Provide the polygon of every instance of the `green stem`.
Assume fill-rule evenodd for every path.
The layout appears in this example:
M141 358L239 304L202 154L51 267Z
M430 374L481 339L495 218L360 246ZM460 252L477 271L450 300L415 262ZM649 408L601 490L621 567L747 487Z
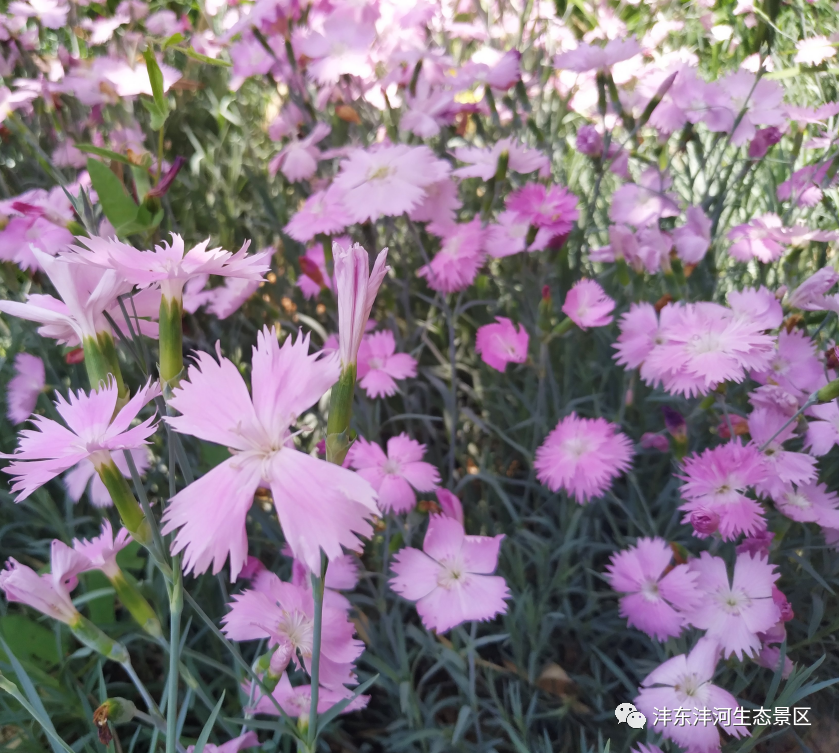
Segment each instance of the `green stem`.
M317 711L319 696L319 671L321 646L324 586L328 561L325 555L321 552L321 577L312 574L311 578L314 602L314 631L311 667L311 700L308 733L308 746L310 753L314 752L318 734Z
M167 738L166 753L175 753L176 747L178 711L178 694L181 615L183 608L183 578L180 563L180 555L175 555L172 562L173 574L173 581L170 594L170 628L169 651L169 669L167 699Z

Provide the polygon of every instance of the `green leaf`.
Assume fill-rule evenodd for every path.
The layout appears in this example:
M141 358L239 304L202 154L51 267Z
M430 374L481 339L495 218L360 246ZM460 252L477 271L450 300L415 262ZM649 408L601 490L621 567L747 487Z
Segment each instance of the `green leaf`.
M119 162L128 165L132 165L129 159L123 155L108 149L98 147L94 145L85 143L77 143L75 145L78 150L87 154L93 154L110 160Z
M158 111L164 115L168 114L168 103L164 94L164 81L163 76L152 49L148 46L143 53L146 63L152 90L154 102L157 107Z
M87 168L90 175L92 184L98 195L99 201L106 216L116 230L118 235L128 234L121 229L135 221L138 213L138 206L127 192L121 180L103 163L92 158L87 159Z
M180 43L185 40L185 36L182 33L178 32L169 37L164 43L161 49L165 50L172 46Z
M191 48L179 47L175 47L175 49L191 58L209 65L224 67L231 67L231 63L226 61L209 57L198 52Z
M23 659L40 659L52 666L60 662L61 658L56 642L55 636L51 630L21 614L10 614L0 618L0 632L14 652ZM9 659L0 651L1 658Z
M225 692L223 692L219 700L213 709L207 721L202 730L193 750L193 753L203 753L204 748L208 740L214 724L219 713L225 696Z
M156 102L146 99L140 99L141 103L150 114L151 115L151 119L150 123L152 130L160 130L165 123L168 116L168 111L161 111Z

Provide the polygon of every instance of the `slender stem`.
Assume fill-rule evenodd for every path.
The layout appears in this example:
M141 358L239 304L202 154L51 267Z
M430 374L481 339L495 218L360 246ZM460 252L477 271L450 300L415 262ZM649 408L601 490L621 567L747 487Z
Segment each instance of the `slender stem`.
M140 679L130 661L120 664L129 676L135 686L146 704L151 716L156 718L161 721L164 720L158 706L143 683Z
M161 732L166 733L166 725L162 717L156 717L137 710L135 713L135 717ZM186 753L186 749L180 743L176 743L176 749L177 753Z
M180 556L176 554L173 558L173 580L170 596L170 628L169 651L169 666L167 699L167 753L174 753L177 740L178 700L178 684L179 680L181 615L183 608L183 579L180 563Z
M314 752L318 733L317 710L319 698L319 676L322 628L324 587L328 561L325 554L321 553L321 577L311 575L314 604L314 631L311 667L311 699L308 734L308 745L310 753Z

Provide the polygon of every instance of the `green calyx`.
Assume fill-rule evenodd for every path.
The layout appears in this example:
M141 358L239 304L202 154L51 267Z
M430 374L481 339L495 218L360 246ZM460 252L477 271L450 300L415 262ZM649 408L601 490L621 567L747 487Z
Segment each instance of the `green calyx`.
M152 538L150 526L126 479L109 456L107 461L98 463L95 467L100 478L107 489L124 525L138 543L144 546L151 544Z
M91 388L97 391L103 382L106 386L112 376L115 381L118 389L119 400L118 407L123 405L129 400L129 392L124 383L114 340L111 334L107 332L99 332L96 337L88 336L83 339L84 361Z
M146 633L157 639L161 638L163 634L161 624L156 614L150 604L140 592L131 575L118 571L110 580L120 601Z
M352 413L354 392L356 377L356 364L345 366L337 383L333 386L331 394L327 429L326 448L327 461L338 465L342 464L349 448L349 430Z
M171 388L177 386L183 367L183 328L182 321L183 311L181 299L162 296L159 311L159 375L162 383Z
M69 626L76 638L87 647L107 658L122 664L129 660L129 655L125 646L113 640L80 613L77 619Z

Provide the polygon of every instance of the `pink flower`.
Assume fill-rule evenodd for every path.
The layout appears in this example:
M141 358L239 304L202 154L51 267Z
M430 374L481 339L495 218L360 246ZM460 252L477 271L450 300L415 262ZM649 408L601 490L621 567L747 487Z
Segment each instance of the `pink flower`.
M741 69L721 80L720 84L731 99L730 111L731 127L741 111L746 110L732 136L732 143L738 147L753 139L758 125L783 127L787 123L783 109L784 90L779 83L763 78L756 80L755 74Z
M314 192L293 216L284 229L292 238L302 243L308 243L318 234L330 236L341 232L354 221L345 207L343 201L343 193L332 185L328 190Z
M228 613L222 618L222 630L230 640L239 641L267 639L270 646L289 647L288 660L297 667L299 654L303 669L310 674L314 635L314 601L310 590L282 581L274 574L267 571L260 577L260 590L247 590L234 596ZM353 663L361 654L364 647L362 642L354 638L354 627L348 618L345 610L324 603L322 629L320 667L320 683L326 687L342 691L344 685L354 681Z
M7 416L12 423L18 424L27 420L33 412L36 406L38 397L45 389L45 369L43 361L39 357L26 353L18 353L15 358L15 374L7 385Z
M93 463L89 460L82 460L64 476L63 483L67 491L69 498L78 503L87 488L91 504L95 507L100 508L111 507L113 502L107 489L99 476ZM150 465L150 454L147 447L130 450L138 473L142 475ZM131 478L131 473L123 452L117 452L112 455L113 462L125 478Z
M764 409L754 409L748 420L749 432L754 443L761 448L768 443L766 449L762 452L767 475L754 486L759 493L774 497L790 484L800 484L813 481L817 478L816 460L808 454L783 450L783 444L794 437L795 425L791 424L775 436L787 422L787 416L777 411Z
M438 159L427 146L410 146L400 144L389 146L380 146L374 149L356 149L350 152L347 159L341 163L340 170L332 185L343 194L344 206L352 222L374 221L383 216L397 216L416 208L425 197L425 188L446 178L450 171L448 163Z
M288 675L284 673L272 695L287 715L292 718L308 719L311 707L311 685L301 685L292 687ZM341 688L336 689L321 687L319 691L317 713L323 714L338 703L352 697L352 693L348 690ZM254 713L274 715L279 715L273 702L266 696L257 696L258 700L251 710ZM348 704L341 713L347 713L364 708L369 700L369 696L360 695Z
M822 186L826 179L830 163L826 162L806 166L794 172L790 178L778 185L777 196L779 200L784 201L792 200L797 206L810 207L816 206L821 200L823 195Z
M428 222L443 227L454 223L456 211L463 205L458 196L458 187L454 181L449 177L425 187L425 195L420 203L408 212L409 218L415 222Z
M673 237L678 256L684 262L688 264L697 264L703 259L710 245L712 223L700 206L688 208L686 212L687 219L686 224L674 230Z
M633 701L637 708L648 718L648 728L683 747L690 753L714 753L720 750L721 738L714 712L721 715L726 712L727 721L733 722L732 716L740 704L730 693L711 683L716 670L720 652L716 641L703 636L689 654L681 654L666 661L650 673L643 681L639 696ZM744 737L750 734L748 728L742 724L730 723L721 726L727 733L736 737ZM685 709L692 726L674 724L672 713L677 708ZM712 715L708 724L694 724L694 719L707 710L711 710ZM670 710L669 723L663 720L664 715L656 712L664 709Z
M527 219L519 219L515 212L505 210L498 215L497 222L486 227L484 245L487 252L492 258L503 258L526 250L531 252L545 249L555 234L552 228L541 228L537 230L535 237L531 243L527 246L527 237L530 230L530 225Z
M741 660L744 654L753 655L760 647L760 639L756 635L771 628L780 619L780 610L773 599L772 586L780 576L765 558L742 553L737 556L733 577L730 583L725 560L703 551L701 557L690 562L690 570L698 575L697 585L704 593L703 602L686 618L693 626L706 631L706 637L716 640L722 649L724 658L735 654Z
M773 337L763 333L763 324L733 314L731 310L714 303L666 305L661 312L659 329L654 346L645 358L641 368L641 375L645 382L652 385L663 383L664 389L673 394L704 394L725 381L741 382L749 370L764 370L772 356Z
M524 363L527 358L529 336L525 328L521 325L516 326L509 318L497 317L495 323L482 326L477 330L476 341L476 351L487 365L503 373L508 363Z
M839 280L839 274L831 267L823 267L808 278L788 295L788 307L809 311L824 310L826 294Z
M305 298L312 300L324 289L333 290L333 282L327 270L324 250L322 244L308 247L305 253L298 258L301 273L296 282L297 287L299 287Z
M780 258L784 251L781 219L775 214L769 213L755 218L747 223L736 226L729 231L727 235L728 239L735 242L728 251L735 259L745 262L755 258L764 263L773 262Z
M584 124L578 129L576 139L576 147L579 152L586 155L594 157L598 157L602 154L603 148L603 140L600 134L594 126L589 124Z
M766 525L763 515L763 508L755 501L745 496L746 490L762 482L767 475L763 457L753 444L743 446L738 439L727 444L706 450L702 453L685 459L681 478L686 482L679 491L686 502L679 507L686 513L682 522L688 524L692 511L701 508L718 513L720 520L720 532L724 540L732 540L742 533L751 534L765 529Z
M11 557L6 563L6 569L0 572L0 590L4 591L8 601L22 603L35 609L50 617L71 625L77 622L80 616L72 602L70 593L78 583L77 575L88 567L88 559L78 553L56 538L51 544L51 573L38 575L35 571Z
M212 743L206 743L203 749L204 753L237 753L247 748L258 746L259 742L256 732L250 731L220 745L216 745ZM194 753L195 745L191 745L186 748L186 753Z
M625 594L620 600L620 614L628 620L628 625L639 629L661 641L680 635L685 623L683 613L697 606L700 598L696 582L698 575L690 571L687 565L677 565L671 569L672 551L667 542L659 538L641 538L634 547L615 554L607 567L608 579L613 590Z
M795 46L797 50L794 61L799 64L815 66L835 56L836 52L835 44L829 40L824 36L817 35L806 39L799 40Z
M441 509L441 514L447 517L455 519L462 525L464 525L464 515L462 505L458 497L447 489L439 488L436 491L437 498Z
M358 244L345 248L333 241L333 258L335 281L338 303L339 335L341 365L345 368L356 363L360 346L377 293L390 267L386 266L388 248L383 249L376 258L371 273L369 269L369 259L367 251Z
M740 291L730 291L726 297L729 305L737 318L751 322L765 330L771 330L780 327L784 318L783 309L773 292L762 286L758 288L747 288Z
M389 581L393 590L408 600L417 602L416 607L424 626L439 633L445 632L464 622L471 621L486 621L506 612L507 606L503 601L511 596L503 577L491 575L496 569L503 534L493 537L465 535L462 524L455 519L432 514L421 551L411 547L402 548L394 557L392 569L396 576Z
M230 556L231 581L235 579L247 559L246 517L258 486L270 486L284 536L296 558L303 560L313 572L320 572L320 550L331 560L343 555L343 548L358 549L358 536L369 537L373 530L367 519L377 512L375 492L366 481L350 471L296 450L290 430L297 417L314 404L337 380L341 370L338 359L309 355L309 337L288 338L280 348L276 331L265 329L260 333L252 356L252 398L236 365L219 355L218 363L206 353L197 354L196 363L188 368L188 380L175 390L169 404L183 415L166 419L174 430L231 448L232 456L172 497L164 513L164 533L178 532L173 544L173 552L185 551L184 571L202 573L212 566L217 574Z
M611 314L616 303L610 298L596 281L581 278L570 290L562 307L562 311L579 327L584 330L591 327L607 326L612 320Z
M17 451L13 454L0 456L14 461L3 471L13 476L12 490L18 494L15 502L20 502L49 481L81 461L89 459L97 468L111 460L111 452L142 447L155 430L154 417L150 418L131 428L132 422L146 403L158 394L158 388L149 381L114 416L119 392L115 383L112 379L108 385L101 385L99 391L70 393L69 403L59 394L54 406L68 426L38 415L31 420L36 429L20 431Z
M819 456L827 454L835 444L839 443L839 403L835 400L828 403L812 406L809 410L812 417L808 422L808 429L805 442L805 446L812 455Z
M748 154L748 158L757 160L762 159L767 153L772 146L780 142L783 136L783 132L778 128L774 126L758 130L749 145Z
M522 174L528 174L538 170L541 175L547 175L550 168L549 160L539 151L522 146L508 137L497 141L493 146L485 149L474 147L463 147L455 149L454 155L459 161L467 163L469 166L456 169L452 174L459 178L479 177L486 182L496 174L499 156L506 151L508 155L508 172L514 172Z
M658 318L655 308L650 303L632 303L628 312L622 315L619 326L621 332L617 339L617 344L613 346L618 351L615 357L618 363L631 369L638 368L657 345L658 333Z
M631 466L632 446L630 440L618 430L618 426L602 418L592 419L580 418L573 412L559 422L536 452L534 466L539 481L555 492L562 488L572 495L578 503L583 504L605 492L615 477Z
M554 235L563 235L569 233L579 215L577 208L577 197L564 187L552 186L548 189L538 183L529 183L509 195L506 200L506 208L515 213L516 222L525 222L538 228L550 228Z
M641 54L642 50L639 44L633 37L623 40L615 39L609 42L603 47L582 43L576 49L556 55L554 59L554 67L560 70L567 70L579 73L609 68L616 64Z
M798 485L790 485L772 496L778 510L791 519L800 522L814 522L825 528L839 528L839 495L829 490L825 484L814 482Z
M85 265L68 263L65 257L53 258L40 251L33 251L62 300L43 294L30 294L25 303L0 299L0 312L40 323L39 334L67 345L79 346L87 336L96 339L99 333L113 334L112 329L104 314L108 313L116 323L124 321L116 298L131 291L132 285L113 270L104 270ZM159 294L149 290L133 297L140 317L154 316L159 305ZM157 337L157 324L140 318L141 334Z
M186 251L183 239L180 235L172 233L172 245L165 243L155 247L154 251L139 251L114 239L108 240L96 237L79 239L85 247L73 246L76 262L117 270L130 283L143 287L159 283L164 297L180 301L185 283L193 277L205 274L239 278L254 281L261 281L270 267L270 249L266 249L255 254L247 255L248 241L235 254L221 248L207 249L209 239Z
M102 524L101 532L99 536L89 540L83 539L74 539L73 544L74 551L86 558L89 564L85 569L100 569L110 580L120 574L120 569L116 560L117 554L131 542L131 537L126 528L122 527L115 537L110 521L105 519Z
M823 361L817 356L817 346L805 333L799 330L788 331L783 328L778 335L777 348L772 359L765 368L751 374L761 384L774 384L783 388L788 392L803 397L807 396L825 384L824 367Z
M234 277L226 277L221 285L211 288L208 292L206 310L220 320L224 320L240 309L243 304L252 297L260 285L260 281ZM269 247L266 251L273 255L274 249Z
M416 376L417 368L416 359L406 353L395 353L395 340L392 332L386 330L368 335L363 338L358 353L358 363L357 376L360 385L371 399L395 395L397 388L396 381Z
M291 182L297 182L303 180L308 180L314 176L317 170L317 164L321 157L321 151L314 146L324 139L331 132L331 127L323 123L317 123L309 135L302 139L293 139L268 163L268 173L274 177L279 170Z
M626 184L617 189L612 196L612 203L609 210L609 218L616 223L625 223L636 227L644 227L657 223L660 218L665 217L678 216L679 212L678 204L674 197L666 192L671 183L670 178L655 168L649 168L641 176L638 184Z
M480 218L476 217L471 222L457 224L442 230L443 240L441 248L429 264L422 266L417 272L417 276L425 278L430 288L443 293L456 292L468 288L474 281L484 261L485 255L483 249L485 235Z
M312 31L295 39L295 48L299 55L304 55L311 61L307 65L308 74L317 82L324 85L337 84L341 76L347 75L368 78L374 73L371 63L371 49L376 39L376 31L374 25L356 21L349 12L333 12L328 15L323 23L323 32Z
M407 94L407 110L402 114L399 124L401 130L410 132L422 139L433 138L439 134L442 126L450 124L454 121L456 107L453 92L442 90L433 91L428 80L421 77L417 84L415 95Z
M358 438L349 451L349 461L351 466L357 470L358 474L369 481L378 494L379 508L384 512L404 513L414 508L416 501L414 490L421 492L430 492L435 490L440 481L438 470L429 463L421 461L425 451L425 445L409 438L405 432L389 439L387 445L387 456L377 444L371 443L362 438Z

